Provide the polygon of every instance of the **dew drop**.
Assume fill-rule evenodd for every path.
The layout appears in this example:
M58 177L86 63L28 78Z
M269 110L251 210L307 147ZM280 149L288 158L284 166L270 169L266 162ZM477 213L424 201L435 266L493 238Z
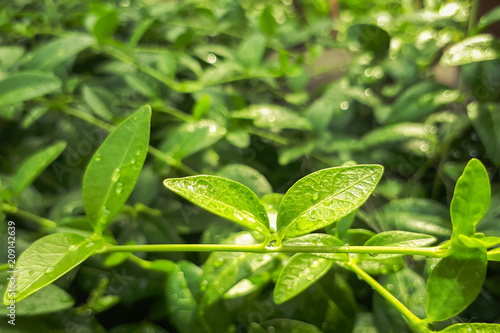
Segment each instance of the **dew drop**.
M178 272L178 274L177 274L179 278L183 278L184 277L184 273L182 272Z
M100 154L96 154L95 156L95 160L98 161L102 160L102 155Z
M377 253L369 253L369 256L374 257L375 257L379 254Z
M435 268L436 265L434 264L430 266L430 268L431 270Z
M391 290L395 287L391 284L388 284L387 287L388 290Z
M215 267L219 267L222 266L223 262L224 264L224 259L221 257L217 259L214 264Z
M305 278L309 281L312 281L314 279L314 275L312 274L309 275Z
M203 292L204 291L206 290L208 285L208 281L207 280L203 280L200 286L200 288Z
M45 271L45 273L50 273L54 271L54 268L52 267L48 267Z
M117 183L116 186L116 193L119 194L123 191L123 184L121 183Z
M33 275L35 272L32 270L31 269L28 273L29 275Z
M120 176L120 170L121 169L117 168L113 171L112 177L113 178L111 178L113 182L117 182Z
M177 300L178 296L177 294L172 294L171 297L172 300Z
M311 210L310 210L309 214L311 219L313 220L317 220L318 218L319 213L317 208L315 207Z
M344 101L340 104L340 108L343 110L347 110L349 107L349 103L348 101Z
M217 57L214 54L210 53L209 55L208 53L207 61L212 64L213 64L217 61Z
M85 247L89 248L90 247L94 246L94 243L93 242L89 242L88 245L87 243Z
M217 290L219 294L223 294L224 292L224 288L220 288Z
M315 192L312 197L314 201L318 200L319 196L319 193L317 192Z
M244 219L239 210L235 210L234 212L234 216L239 220L242 221Z
M78 246L76 245L72 245L68 247L68 251L71 252L73 252L77 250L78 248Z
M274 122L276 119L275 115L270 114L267 118L269 122Z
M349 249L349 244L344 244L344 248L347 252Z
M217 130L217 126L214 125L210 125L209 128L209 132L211 133L215 133Z
M319 266L319 264L317 260L316 260L311 264L311 268L315 268Z
M136 153L137 157L138 156L141 154L141 150L137 150Z

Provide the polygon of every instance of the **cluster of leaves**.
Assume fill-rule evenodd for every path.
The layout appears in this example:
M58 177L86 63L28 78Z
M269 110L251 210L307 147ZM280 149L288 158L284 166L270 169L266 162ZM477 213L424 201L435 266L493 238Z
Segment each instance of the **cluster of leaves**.
M369 273L416 316L450 332L496 329L485 324L449 325L465 320L455 316L468 307L462 318L488 322L499 321L499 296L494 282L498 275L499 251L494 249L500 238L498 176L500 145L498 109L499 41L482 31L500 19L496 9L474 23L474 7L467 2L383 3L368 7L365 2L341 2L338 13L325 1L241 1L213 2L202 0L181 2L129 1L82 3L72 1L25 1L0 5L0 127L2 163L0 178L2 234L7 235L7 220L16 221L18 330L66 329L88 331L245 331L260 332L271 327L278 331L403 331L426 329L408 324L390 301L370 289L356 274ZM215 252L208 254L150 252L135 256L129 251L113 252L114 244L176 244L187 250L187 243L234 245L249 252ZM381 253L346 255L353 246L420 248L439 240L436 258ZM338 253L288 253L307 248L345 248ZM460 80L443 82L439 72L461 68ZM188 200L181 199L160 186L166 177L165 186ZM10 264L5 264L0 277L7 279ZM373 190L376 196L359 210ZM2 321L2 330L13 329ZM493 183L490 209L490 179Z

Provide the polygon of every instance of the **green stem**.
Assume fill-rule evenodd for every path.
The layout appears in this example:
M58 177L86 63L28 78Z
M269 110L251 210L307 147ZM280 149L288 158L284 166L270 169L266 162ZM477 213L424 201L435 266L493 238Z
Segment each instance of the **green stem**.
M7 264L1 264L0 267L0 272L6 271L10 269L10 264L6 263Z
M423 333L433 332L425 326L424 321L416 316L403 304L393 295L381 285L372 277L363 270L353 263L348 263L347 266L362 279L372 287L376 291L383 297L401 313L411 324L414 328Z
M9 213L17 216L34 222L45 228L52 229L56 227L57 225L55 222L44 218L18 208L9 204L3 202L2 207L2 208L5 213Z
M429 257L441 258L445 255L446 251L438 247L426 248L413 248L395 247L373 246L339 246L333 247L300 245L302 246L288 246L284 245L277 247L266 247L264 243L255 245L203 244L157 244L135 245L118 245L105 247L101 252L105 253L120 252L212 252L216 251L239 252L268 253L346 253L373 254L392 254L415 255L421 255Z

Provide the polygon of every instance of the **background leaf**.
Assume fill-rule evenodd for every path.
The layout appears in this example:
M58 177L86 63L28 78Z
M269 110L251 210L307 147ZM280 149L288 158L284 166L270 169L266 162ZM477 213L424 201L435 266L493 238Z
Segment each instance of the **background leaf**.
M130 116L114 130L102 144L92 158L86 170L83 181L83 202L90 222L97 232L102 232L126 201L135 186L147 154L149 142L151 111L149 105L141 108Z
M258 171L250 167L243 164L229 164L219 170L216 175L223 177L242 183L250 189L259 197L272 193L272 188L267 179Z
M280 238L289 238L310 232L331 224L355 210L365 202L379 181L383 171L383 167L376 165L361 165L352 167L338 167L320 170L305 177L296 182L287 192L280 205L277 221L277 227Z
M61 87L62 83L59 78L51 74L38 72L18 72L20 73L13 74L0 81L0 107L21 103L56 91Z
M222 177L203 175L180 178L165 179L164 185L171 190L199 206L213 213L242 225L250 229L258 231L264 234L269 234L269 222L266 210L256 195L247 187L237 182Z
M14 195L18 195L35 180L38 175L59 156L66 147L67 143L63 141L60 141L44 149L37 152L24 161L15 174L12 180L11 188Z

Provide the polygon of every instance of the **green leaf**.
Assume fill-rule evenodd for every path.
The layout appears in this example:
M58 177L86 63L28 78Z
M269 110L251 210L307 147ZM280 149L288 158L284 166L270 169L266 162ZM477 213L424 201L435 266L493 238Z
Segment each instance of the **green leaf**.
M495 39L493 35L487 34L482 34L463 39L445 51L440 60L440 64L444 66L460 66L466 64L483 61L492 60L500 58L500 43Z
M258 66L265 52L266 46L266 40L261 34L255 34L250 37L242 41L237 50L237 57L244 68L252 69Z
M17 196L36 179L39 174L59 156L66 147L67 143L63 141L60 141L44 149L37 152L24 161L12 178L11 188L13 195Z
M102 144L92 158L86 170L83 181L83 202L88 217L96 232L101 233L124 204L131 193L137 181L148 151L151 114L150 106L144 106L134 113L119 125Z
M62 85L60 79L53 75L48 73L34 72L20 72L9 76L0 81L0 107L3 107L20 103L57 91Z
M83 99L90 107L94 113L96 115L102 118L102 119L110 121L113 117L113 114L106 105L96 92L95 90L85 85L82 89L82 95Z
M200 97L200 98L195 104L192 111L193 117L196 121L202 118L208 113L210 106L210 96L208 95L204 95Z
M169 275L166 288L166 298L168 311L173 322L180 332L188 332L191 327L192 330L192 322L196 319L198 306L195 299L195 295L188 284L188 280L197 280L199 286L199 279L202 273L199 267L187 261L181 261L176 267L173 273Z
M395 229L427 234L443 238L449 238L451 231L451 226L449 220L449 211L445 206L431 200L419 198L405 198L392 201L373 213L360 213L359 215L366 219L368 223L372 228L384 230L393 230Z
M24 47L20 46L0 46L0 68L4 68L7 69L15 64L23 55L25 51Z
M310 125L306 119L301 117L297 113L282 107L274 105L260 104L256 105L253 105L243 110L231 112L231 117L241 119L252 119L257 127L272 129L304 129L302 130L310 129Z
M426 318L425 307L426 298L425 281L421 276L408 268L404 268L401 271L382 277L379 281L385 288L409 309L413 313L418 317L422 318ZM380 294L376 293L373 299L373 304L372 308L375 316L374 318L380 332L397 332L410 331L400 312L384 299Z
M291 257L287 264L283 267L275 287L273 297L275 303L279 304L283 303L299 294L313 284L325 274L326 274L333 264L334 261L320 257L313 254L303 253L298 253Z
M355 210L365 202L381 178L383 171L383 167L378 165L360 165L349 167L336 167L317 171L297 181L287 192L281 203L277 219L277 225L279 238L289 238L307 233L332 224Z
M430 245L436 241L435 237L430 235L415 233L404 231L385 231L377 234L369 239L363 246L378 246L401 247L422 247ZM397 254L378 254L376 259L382 259L403 255ZM368 255L363 255L360 257L365 257Z
M222 177L205 175L180 178L165 179L164 185L171 190L199 206L213 213L242 225L250 229L258 231L266 235L269 234L269 220L266 211L264 207L256 195L247 187L237 182Z
M487 257L485 247L466 247L457 239L452 248L453 252L445 258L441 259L431 273L427 282L427 300L426 309L429 321L440 321L445 320L459 313L472 303L479 293L485 280L487 264Z
M500 333L500 324L474 323L461 323L459 324L455 324L448 327L443 330L439 331L439 333L472 333L470 332L477 333Z
M53 284L51 284L36 292L22 302L16 303L15 308L16 315L24 316L25 315L39 315L61 311L72 307L74 303L73 299L67 292ZM0 315L7 315L9 310L7 307L3 306L0 309ZM9 276L5 271L5 274L1 274L3 282ZM3 291L4 284L0 288Z
M376 58L380 59L386 56L390 46L390 37L386 31L375 25L363 24L350 25L347 32L347 36L350 43L350 47L351 51L356 51L371 52Z
M289 332L296 333L294 332L301 333L321 333L320 329L313 325L308 323L290 319L284 319L278 318L280 319L274 319L266 321L259 325L264 328L265 332L284 333L291 333Z
M496 249L491 250L487 252L487 259L491 261L500 261L500 248L496 248Z
M213 304L225 294L244 279L261 270L265 270L270 265L277 254L264 254L233 252L214 252L209 257L203 266L203 272L200 292L203 292L202 301L204 307L208 307ZM230 236L224 243L231 244L239 244L244 245L257 244L256 238L249 232L241 232Z
M56 68L65 62L74 58L79 53L90 46L95 42L93 38L87 34L73 33L60 38L55 39L34 50L31 60L24 66L28 69L50 71Z
M102 41L108 39L112 36L119 24L119 19L117 11L113 10L108 12L101 16L96 20L94 25L92 31L97 40Z
M453 226L452 239L458 237L458 235L473 236L475 232L475 227L479 221L483 218L487 211L490 204L491 192L489 178L486 170L480 161L476 159L471 159L467 165L462 175L457 182L450 208L451 221Z
M472 34L476 34L482 31L489 26L499 21L500 21L500 7L498 6L492 9L484 15L481 16L478 22L476 27L473 31Z
M390 112L385 120L386 123L396 123L416 120L426 115L436 111L455 101L459 97L459 93L457 91L449 90L449 88L443 85L433 82L420 82L411 86L400 95L394 103Z
M185 123L169 131L165 140L160 146L160 150L178 160L181 160L186 157L213 145L225 135L226 129L212 120L205 119L197 122L191 122Z
M86 238L75 234L65 233L56 233L44 237L37 240L21 254L16 263L15 269L17 273L16 280L16 294L11 296L7 290L4 296L4 303L8 304L10 299L14 299L18 302L53 282L66 273L75 267L104 246L104 241L99 238Z
M275 33L276 25L276 20L273 14L271 6L267 6L262 12L259 18L259 27L262 32L269 36L273 35Z
M500 104L482 104L476 102L472 102L467 107L468 116L479 136L489 157L497 166L500 165L500 116L498 110L500 108Z
M328 247L335 247L344 246L345 244L338 238L328 234L309 234L301 236L295 238L289 239L283 242L283 247L305 246ZM314 253L314 255L320 257L328 259L336 260L347 261L349 258L348 254L342 253Z
M405 141L415 138L428 140L434 143L436 142L436 135L429 132L428 125L417 123L402 123L394 125L378 128L368 133L361 138L361 147L365 149L391 143Z
M216 174L216 175L230 179L241 183L246 186L254 192L258 197L262 197L263 195L272 193L272 188L265 176L258 171L248 166L241 164L229 164L220 169Z

